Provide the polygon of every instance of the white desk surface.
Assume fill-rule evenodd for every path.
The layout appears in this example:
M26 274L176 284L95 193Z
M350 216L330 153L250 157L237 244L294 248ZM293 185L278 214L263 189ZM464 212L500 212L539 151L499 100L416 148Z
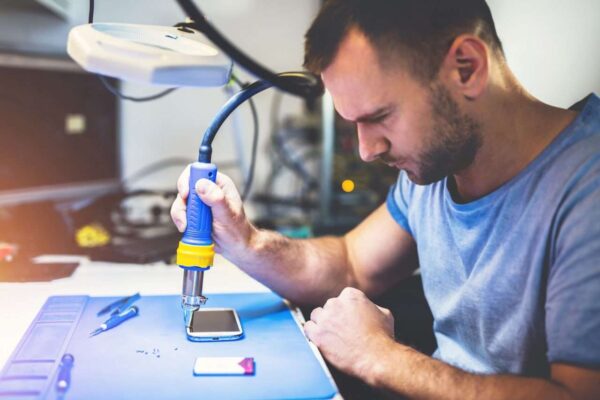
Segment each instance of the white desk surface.
M119 264L84 261L70 277L49 282L23 283L8 283L0 282L0 370L6 362L42 306L49 296L58 295L127 296L139 291L143 295L181 294L183 272L178 266L160 264L152 265ZM204 291L210 299L210 293L259 292L270 291L266 287L250 277L225 259L217 255L215 259L215 265L205 273L204 284Z

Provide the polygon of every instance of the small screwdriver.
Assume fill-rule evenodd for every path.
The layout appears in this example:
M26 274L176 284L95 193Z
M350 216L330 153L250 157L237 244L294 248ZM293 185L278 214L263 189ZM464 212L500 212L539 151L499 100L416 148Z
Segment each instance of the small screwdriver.
M139 310L137 306L131 306L121 313L119 314L114 314L107 320L98 328L90 333L90 337L94 336L113 328L118 325L127 320L139 314Z

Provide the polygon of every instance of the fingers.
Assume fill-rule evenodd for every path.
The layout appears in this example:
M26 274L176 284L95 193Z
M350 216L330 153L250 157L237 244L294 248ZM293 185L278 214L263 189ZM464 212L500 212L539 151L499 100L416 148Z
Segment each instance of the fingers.
M189 194L189 186L190 166L188 165L180 175L177 181L177 186L178 194L171 207L170 213L171 217L179 232L184 232L187 224L186 211L186 200Z
M196 189L202 201L212 208L214 217L218 220L224 221L227 220L234 220L244 218L243 207L240 195L233 181L226 175L218 172L215 183L207 180L199 180L196 185Z
M227 186L227 188L231 187L235 188L235 186L233 182L229 176L222 173L221 172L217 172L216 183L220 187L225 189Z
M314 309L311 313L310 318L311 319L304 324L304 330L307 337L310 340L319 348L321 344L319 341L320 333L320 329L319 325L321 321L324 316L324 307L327 307L327 304L331 302L334 299L329 299L323 307L318 307Z
M317 307L312 311L310 316L310 320L318 324L319 322L319 318L323 311L323 308L319 307Z
M321 345L317 342L318 335L317 334L318 326L311 320L307 321L304 325L304 331L307 338L311 341L318 347Z
M218 171L216 179L216 183L223 191L226 197L230 203L238 205L241 207L241 196L234 183L232 179L228 176L219 172Z
M202 201L212 209L213 217L222 222L229 221L237 215L243 215L243 208L240 196L232 180L225 174L217 173L216 184L207 179L200 179L196 184L195 188ZM179 177L177 183L178 195L173 203L171 207L171 217L180 232L184 232L187 225L186 211L187 207L186 205L189 192L190 166L187 166Z
M235 185L231 178L228 176L217 171L216 183L223 191L227 195L237 195L238 199L240 197ZM189 164L182 172L179 177L177 181L177 188L178 192L183 200L186 201L189 194L189 188L190 168Z
M339 296L340 298L353 299L361 299L366 297L366 295L360 290L353 287L345 287L342 291Z
M205 179L200 179L196 184L196 190L201 200L212 209L213 216L216 220L231 219L231 210L226 200L225 193L221 187L212 181Z
M380 311L387 317L393 316L390 310L386 308L378 306L377 306Z
M197 180L195 188L197 193L205 204L211 207L217 205L224 200L224 192L222 188L215 183L205 178Z
M185 200L187 199L189 192L189 184L190 170L190 166L188 165L184 170L179 177L177 182L177 186L178 192L182 199Z
M171 207L170 213L171 217L177 228L179 232L184 232L186 227L187 222L186 215L186 204L179 193L176 198Z

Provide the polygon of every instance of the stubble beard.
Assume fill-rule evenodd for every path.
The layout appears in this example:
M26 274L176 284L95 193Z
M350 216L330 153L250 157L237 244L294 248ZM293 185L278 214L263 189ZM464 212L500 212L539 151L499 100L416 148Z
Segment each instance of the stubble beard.
M472 164L478 151L482 144L481 125L471 117L463 113L446 88L440 84L433 84L430 91L431 105L431 116L433 120L433 127L429 141L424 150L418 157L416 171L405 170L410 180L419 185L431 184L459 171L463 170Z

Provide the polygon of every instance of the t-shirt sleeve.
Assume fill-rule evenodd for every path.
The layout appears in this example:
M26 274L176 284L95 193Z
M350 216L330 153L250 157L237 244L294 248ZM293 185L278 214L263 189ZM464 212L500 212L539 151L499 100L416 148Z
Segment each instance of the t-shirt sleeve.
M400 171L397 182L389 189L386 201L387 208L394 219L402 228L412 235L413 234L409 224L408 215L408 209L409 205L407 200L409 188L408 187L407 177L404 171Z
M558 216L556 241L548 278L546 305L546 326L549 363L556 362L572 364L595 368L600 367L600 162L596 162L595 167L588 171L570 191Z

